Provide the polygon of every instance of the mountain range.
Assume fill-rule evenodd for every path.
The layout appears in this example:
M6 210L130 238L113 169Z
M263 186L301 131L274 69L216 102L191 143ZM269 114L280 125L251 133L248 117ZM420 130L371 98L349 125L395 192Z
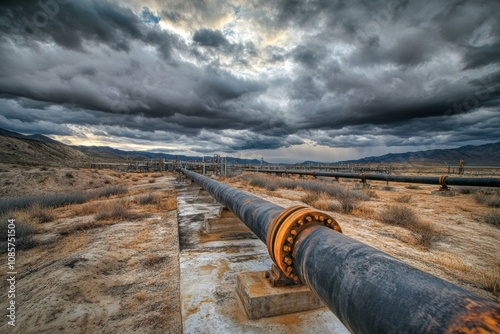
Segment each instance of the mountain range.
M189 161L202 161L203 157L199 156L190 156L142 151L126 151L104 146L70 146L62 143L40 134L25 135L0 128L0 152L3 163L17 163L31 165L65 165L82 166L94 162L123 162L133 160L159 159ZM500 165L500 142L477 146L469 145L451 149L437 149L422 151L382 155L362 158L362 159L337 162L342 163L360 164L371 163L441 163L456 164L460 159L464 159L468 165ZM228 157L228 163L249 164L261 164L259 159L244 159ZM306 161L297 165L316 165L320 162Z

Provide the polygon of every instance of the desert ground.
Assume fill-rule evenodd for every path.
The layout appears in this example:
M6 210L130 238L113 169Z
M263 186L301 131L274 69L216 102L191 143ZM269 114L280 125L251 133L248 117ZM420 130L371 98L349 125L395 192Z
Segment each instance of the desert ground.
M178 217L184 214L178 210L177 195L180 185L175 174L165 172L151 173L130 173L81 168L25 167L6 164L0 166L2 224L13 217L26 235L18 241L16 256L16 325L14 329L4 321L0 324L1 333L130 333L182 333L184 316L180 276ZM326 211L336 219L345 234L385 252L414 266L495 301L500 301L500 228L498 224L499 191L452 187L455 196L432 194L439 186L369 181L367 187L354 180L304 179L244 174L219 180L285 207L302 203ZM311 191L306 184L313 182L327 188L344 189L342 194L356 194L350 203L346 203L332 193ZM408 226L385 219L394 213L394 208L402 210L405 218L412 212ZM8 283L2 278L0 297L1 309L6 310ZM2 274L7 266L7 255L4 250L0 253ZM297 183L293 188L279 186L284 178ZM233 316L245 322L244 313ZM6 249L6 242L2 241L2 249ZM215 328L206 333L216 333Z

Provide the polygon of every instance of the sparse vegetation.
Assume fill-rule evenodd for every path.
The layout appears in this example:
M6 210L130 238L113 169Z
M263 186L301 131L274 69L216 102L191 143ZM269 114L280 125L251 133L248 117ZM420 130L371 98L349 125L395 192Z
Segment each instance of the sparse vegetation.
M500 275L498 274L491 273L487 272L481 272L479 278L479 284L482 289L492 292L496 297L500 296Z
M498 227L500 227L500 210L496 209L498 210L493 210L487 213L483 216L483 221L488 224Z
M27 209L35 205L41 208L53 208L71 204L83 203L97 198L123 194L129 190L126 186L119 185L89 192L62 193L60 194L49 194L29 195L17 197L4 198L0 199L0 213L6 213L11 211Z
M407 189L411 189L416 190L421 189L421 187L417 185L411 185L413 184L406 186Z
M129 219L131 220L136 219L140 216L130 211L130 201L121 200L119 201L115 201L110 203L106 203L101 209L99 213L95 217L97 221L106 220L122 220Z
M480 204L484 204L491 207L500 208L500 196L496 194L495 194L494 194L474 193L473 197L476 202Z
M152 193L147 194L139 198L139 204L143 205L150 204L157 202L158 200L157 196Z
M398 202L401 203L409 203L411 200L412 196L408 194L404 194L406 195L402 195L394 199Z
M397 225L408 228L418 223L418 218L414 211L410 208L406 206L400 205L394 205L390 206L381 212L380 216L380 220L385 223L392 225Z
M411 231L418 245L424 248L429 248L432 242L438 240L442 235L442 231L436 227L436 225L430 222L420 220L414 211L414 210L409 207L402 205L393 205L382 211L380 215L380 220L387 224L400 226L406 228Z
M74 177L73 173L71 172L66 172L65 175L66 179L67 178L73 179Z
M149 179L149 181L147 182L151 183L155 183L156 181L156 179Z

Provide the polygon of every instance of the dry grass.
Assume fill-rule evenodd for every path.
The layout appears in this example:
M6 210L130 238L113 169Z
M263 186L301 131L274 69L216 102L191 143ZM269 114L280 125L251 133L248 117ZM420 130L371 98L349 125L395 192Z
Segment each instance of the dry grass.
M485 223L492 225L496 227L500 227L500 210L496 209L484 214L482 218Z
M149 179L149 181L147 182L151 183L155 183L156 181L156 179Z
M353 216L361 217L371 219L376 219L377 217L374 209L364 206L360 206L356 208L351 212Z
M147 246L147 242L151 239L150 230L149 228L144 228L136 234L134 240L123 245L128 248L135 249L144 250L148 248Z
M406 195L402 195L396 198L395 199L396 202L403 203L410 203L410 202L412 198L412 196L408 194L404 194Z
M431 244L441 238L443 233L442 230L437 227L434 223L426 221L420 221L410 228L417 242L417 245L422 247L422 248L426 249L430 248Z
M493 194L475 193L473 196L476 202L480 204L484 204L491 207L500 208L500 196L497 194Z
M165 210L170 211L177 210L177 197L175 193L176 192L172 192L167 195L168 196L166 199L161 197L157 203L157 209L160 210Z
M59 257L64 257L75 252L76 250L89 244L90 239L87 233L76 233L68 236L62 239L59 243L60 247L57 252Z
M147 193L149 194L143 196L139 198L138 203L142 205L144 205L156 203L159 201L159 196L155 194L151 193Z
M433 242L438 240L443 236L443 231L437 227L434 223L420 220L414 210L409 207L402 205L394 205L388 207L380 213L380 219L381 221L387 224L401 226L411 231L415 240L417 245L425 249L429 249Z
M317 194L311 192L307 192L301 199L302 202L306 204L319 210L326 211L333 210L332 202L332 198L326 194L324 193Z
M388 207L380 213L380 220L385 223L392 225L397 225L408 228L415 225L419 222L418 218L414 211L410 208L406 206L400 205L394 205Z
M500 296L500 274L499 272L495 273L491 272L481 271L478 274L478 283L480 288L491 292L496 296Z
M466 273L470 271L471 267L467 266L464 262L462 258L454 254L453 254L441 252L432 257L432 261L436 263L444 266L447 268L459 271L459 272Z
M97 221L103 220L107 221L128 220L133 220L139 218L137 214L130 212L130 201L126 200L118 200L120 201L115 201L108 203L106 203L100 207L99 213L95 217Z

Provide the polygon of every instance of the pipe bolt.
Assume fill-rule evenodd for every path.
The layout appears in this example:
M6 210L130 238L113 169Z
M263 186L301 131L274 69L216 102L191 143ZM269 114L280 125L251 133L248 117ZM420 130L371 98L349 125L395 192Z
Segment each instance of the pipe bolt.
M303 220L301 219L297 221L298 225L301 226L304 224Z
M287 265L291 266L293 262L291 258L289 257L285 257L284 261Z
M293 244L294 240L293 237L288 237L287 239L288 243Z
M288 273L291 273L293 269L291 266L289 266L286 268L286 272Z
M309 223L313 220L311 216L307 216L306 219Z
M291 251L291 247L287 245L283 247L283 250L286 252L290 252Z
M290 232L292 236L296 236L297 235L297 231L293 229L290 231Z

